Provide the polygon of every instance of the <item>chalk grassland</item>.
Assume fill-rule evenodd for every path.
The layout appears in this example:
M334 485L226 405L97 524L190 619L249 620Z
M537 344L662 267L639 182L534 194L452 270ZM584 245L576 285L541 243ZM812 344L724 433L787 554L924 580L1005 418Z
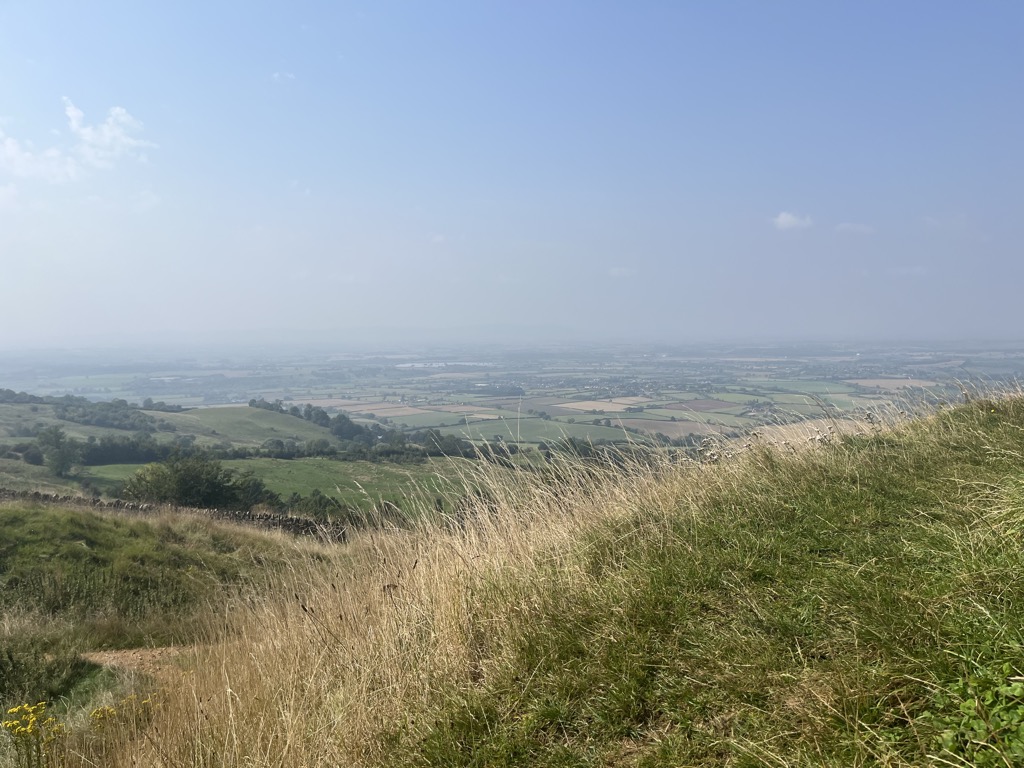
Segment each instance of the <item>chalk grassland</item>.
M185 654L193 672L153 692L160 706L143 718L123 704L118 729L69 731L47 745L66 765L239 766L674 766L1019 765L1024 751L1024 582L1018 577L1024 567L1024 398L983 400L907 424L838 423L801 446L760 442L714 463L657 466L562 465L550 474L493 477L478 512L453 520L422 515L416 527L357 536L345 547L296 550L263 595L212 609L211 637Z

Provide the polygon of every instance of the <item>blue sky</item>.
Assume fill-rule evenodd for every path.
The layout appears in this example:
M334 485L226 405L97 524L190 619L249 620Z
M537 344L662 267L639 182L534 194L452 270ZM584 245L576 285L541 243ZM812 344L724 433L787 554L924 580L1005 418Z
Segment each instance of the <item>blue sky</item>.
M0 347L226 338L368 338L381 329L454 338L571 337L695 341L707 339L951 339L1024 337L1019 303L1024 235L1023 4L1016 2L336 2L96 3L4 0L0 2L0 264L8 321L0 326Z

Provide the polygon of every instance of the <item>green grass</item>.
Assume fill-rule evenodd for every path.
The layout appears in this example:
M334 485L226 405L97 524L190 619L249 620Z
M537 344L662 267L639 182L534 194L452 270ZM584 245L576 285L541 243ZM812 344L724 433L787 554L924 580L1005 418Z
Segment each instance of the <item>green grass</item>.
M382 500L400 503L410 497L444 495L452 486L452 481L465 461L460 459L432 459L417 464L401 464L361 461L340 461L324 458L285 459L255 458L220 462L227 468L239 471L251 470L264 481L268 488L286 498L295 492L305 497L316 489L351 506L369 508ZM143 466L136 463L86 467L86 476L95 486L109 494Z
M391 417L396 427L402 424L406 424L410 431L432 427L439 427L442 423L450 425L462 422L460 414L450 412L438 411L428 413L399 416Z
M756 449L739 468L703 476L704 489L684 494L686 501L664 516L639 508L634 516L595 530L570 556L563 553L536 579L491 582L479 596L479 667L487 672L453 690L425 729L395 730L388 758L393 764L478 766L907 765L1020 765L1024 760L1024 475L1024 398L961 407L889 434L844 439L820 450L789 456L772 449Z
M11 445L22 442L31 442L33 438L16 435L20 430L32 429L38 426L44 427L57 426L64 430L66 436L82 440L92 437L98 438L108 435L127 435L132 433L121 430L79 424L54 417L53 405L8 404L4 403L0 405L0 439L4 444Z
M383 499L399 503L409 497L443 495L453 487L453 478L465 461L460 459L433 459L420 464L397 464L360 461L346 462L320 458L298 459L300 460L253 459L224 462L224 466L238 470L252 469L270 488L286 498L293 492L306 496L315 489L353 506L367 508Z
M177 436L189 434L197 435L199 445L213 445L224 443L246 447L258 446L269 438L293 439L299 442L315 439L334 440L329 430L299 418L262 409L243 407L196 408L183 413L151 412L154 417L174 424L177 432L154 432L154 439L161 442L169 442ZM49 405L0 404L0 441L7 445L33 441L32 437L17 437L16 433L39 426L58 426L71 438L83 440L111 435L121 437L132 435L130 431L83 425L58 419L53 414L53 407Z
M768 378L760 379L752 378L750 379L740 379L739 384L746 387L763 391L768 394L775 392L808 393L823 396L829 394L839 394L856 392L859 387L839 381L808 380L796 379L791 380Z
M0 626L0 707L21 701L52 700L73 695L97 675L98 668L81 660L79 654L88 649L191 642L201 633L209 600L224 598L226 588L251 581L280 558L284 546L263 535L204 521L166 517L146 520L81 509L14 504L0 507L0 609L6 620Z
M44 466L34 466L17 459L0 459L0 475L2 487L20 491L36 491L59 494L78 490L77 486L71 481L56 477Z
M524 417L520 419L494 420L478 422L465 426L441 428L443 434L452 434L472 440L494 441L495 435L501 435L504 440L528 443L557 440L566 436L587 440L606 439L612 441L621 441L626 439L626 434L621 428L597 426L587 423L597 416L588 416L561 417L557 419L545 420L535 417ZM564 418L577 418L576 423L569 424Z
M86 467L81 468L80 472L82 479L87 480L102 493L108 496L117 496L125 481L145 466L144 464L112 464Z
M242 407L199 408L178 414L161 414L161 416L177 426L179 433L202 436L245 446L258 446L266 440L274 438L303 441L317 439L333 439L329 430L296 417L258 408Z
M714 410L691 410L651 408L646 408L644 412L635 416L642 418L652 416L668 418L674 416L678 419L682 419L698 421L708 417L726 416L736 417L745 410L745 406L739 406L732 407L724 407Z
M166 641L174 632L173 622L208 596L214 588L254 572L263 555L274 548L265 537L204 521L162 518L148 520L82 509L41 506L12 505L0 507L0 605L6 610L27 611L76 619L86 636L99 629L90 622L108 623L112 618L134 625L135 640L158 635Z

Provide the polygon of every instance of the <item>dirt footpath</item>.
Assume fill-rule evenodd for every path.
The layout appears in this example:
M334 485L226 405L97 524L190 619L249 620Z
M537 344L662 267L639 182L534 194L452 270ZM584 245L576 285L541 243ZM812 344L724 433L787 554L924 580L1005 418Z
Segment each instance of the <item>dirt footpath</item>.
M130 649L90 652L82 654L82 658L97 665L141 673L159 679L166 679L175 672L180 672L180 666L176 663L178 659L188 648L176 646L167 647Z

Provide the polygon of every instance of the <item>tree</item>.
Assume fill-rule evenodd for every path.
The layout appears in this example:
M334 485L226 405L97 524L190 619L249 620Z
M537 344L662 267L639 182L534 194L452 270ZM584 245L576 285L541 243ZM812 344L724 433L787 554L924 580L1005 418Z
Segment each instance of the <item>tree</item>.
M273 503L272 499L264 496L266 489L259 479L249 475L238 478L235 472L223 467L220 462L196 455L184 456L179 454L173 456L163 463L148 465L134 474L125 484L124 495L131 499L184 506L235 509L249 509L254 503Z
M36 441L42 451L46 452L47 450L59 448L63 443L65 439L65 431L58 426L54 425L40 430L36 436Z
M239 494L240 508L247 509L257 506L264 506L279 510L283 508L284 504L279 494L267 488L263 481L254 474L250 469L241 473L233 480Z
M67 477L75 465L80 463L82 454L81 445L78 441L71 439L63 441L59 447L48 450L45 454L45 460L48 467L57 477Z
M47 467L58 477L67 477L73 466L81 462L82 454L82 444L78 441L66 438L64 431L59 427L55 425L40 430L37 436L37 443L43 454Z
M44 462L45 458L42 452L37 446L31 444L22 454L22 458L25 463L36 466L41 466Z

